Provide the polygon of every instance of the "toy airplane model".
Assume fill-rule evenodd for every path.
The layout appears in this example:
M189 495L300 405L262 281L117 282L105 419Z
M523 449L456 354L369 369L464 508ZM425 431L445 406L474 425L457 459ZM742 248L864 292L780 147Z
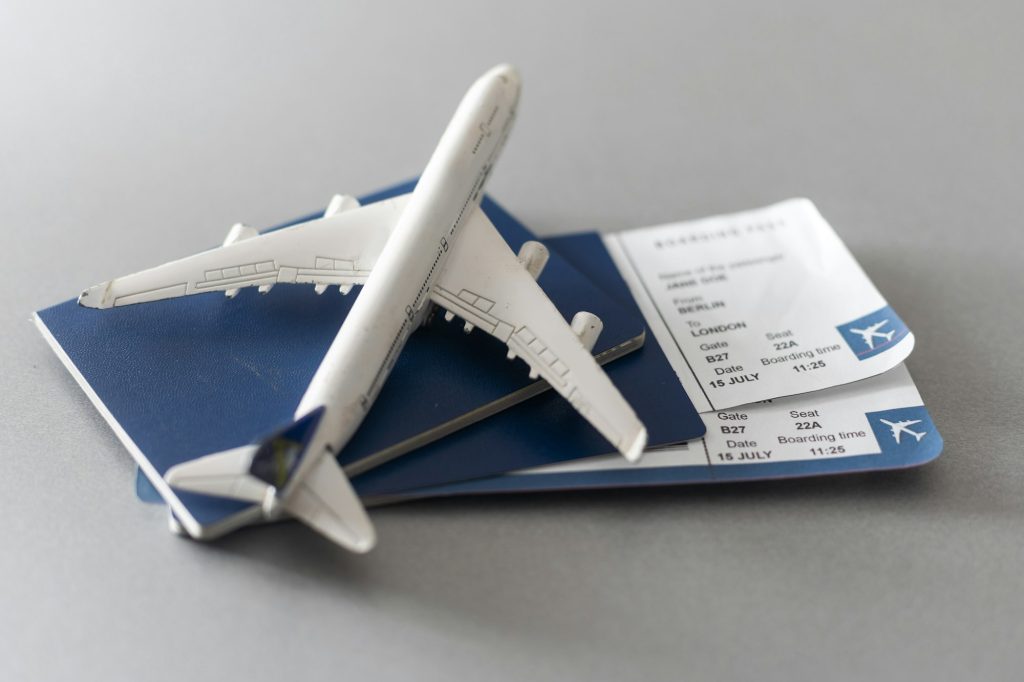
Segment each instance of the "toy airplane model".
M365 417L411 333L427 320L435 306L445 309L445 318L463 317L466 332L479 327L507 344L509 359L521 358L529 365L532 378L543 377L630 461L637 461L647 441L646 429L590 353L601 327L600 320L590 313L578 313L570 326L535 282L549 255L541 243L529 242L515 255L479 207L483 188L508 135L515 116L521 83L515 69L505 64L491 69L475 82L464 97L412 193L363 207L350 197L334 196L323 217L262 235L247 226L235 225L219 248L93 286L80 294L80 305L101 309L221 290L231 298L243 287L256 286L265 294L277 283L311 283L318 294L336 284L344 295L355 285L364 286L295 411L295 421L260 443L212 454L171 468L164 478L178 489L259 503L268 520L289 513L351 551L366 552L376 544L373 525L335 458Z

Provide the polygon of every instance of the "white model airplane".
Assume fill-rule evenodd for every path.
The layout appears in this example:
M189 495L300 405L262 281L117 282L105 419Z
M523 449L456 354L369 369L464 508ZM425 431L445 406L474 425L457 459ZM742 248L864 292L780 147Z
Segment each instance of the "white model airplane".
M373 525L335 458L365 418L411 333L427 319L435 305L464 320L467 333L476 326L508 344L508 358L523 358L533 376L545 379L630 461L638 460L647 441L646 429L590 353L602 323L594 315L580 312L569 326L535 281L547 259L547 249L534 241L524 246L517 258L479 207L485 183L513 124L521 83L515 68L503 64L488 71L473 84L461 102L412 193L362 207L352 198L335 196L323 217L262 235L240 224L231 229L222 247L90 287L78 299L82 306L105 308L215 291L234 297L241 287L257 286L263 294L277 283L311 283L319 294L332 284L346 294L354 284L364 286L296 409L294 422L260 443L213 454L171 468L164 478L178 489L260 503L268 520L288 512L347 549L365 553L376 543Z
M875 346L874 338L884 338L887 342L891 340L896 330L885 332L877 331L882 327L889 323L887 319L871 325L864 329L855 329L851 328L850 331L861 336L863 340L871 351Z
M908 427L921 422L921 420L909 420L893 422L880 418L880 422L891 428L891 433L897 444L900 444L901 434L905 433L913 437L918 443L928 432L919 432L911 430Z

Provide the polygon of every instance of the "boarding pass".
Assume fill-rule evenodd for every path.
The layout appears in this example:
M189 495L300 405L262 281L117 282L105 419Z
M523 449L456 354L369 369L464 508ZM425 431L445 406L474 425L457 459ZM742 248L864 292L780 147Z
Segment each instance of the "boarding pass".
M912 333L879 293L837 235L809 200L793 199L753 211L607 234L604 241L657 339L699 412L706 412L833 387L877 375L898 365L910 354L915 340Z

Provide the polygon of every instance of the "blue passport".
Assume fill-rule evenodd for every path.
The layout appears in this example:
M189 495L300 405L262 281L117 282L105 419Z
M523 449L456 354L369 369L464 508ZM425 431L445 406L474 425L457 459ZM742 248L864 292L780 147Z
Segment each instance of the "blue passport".
M316 297L307 286L275 287L266 297L246 288L232 301L218 295L200 295L102 311L80 308L73 299L36 313L41 331L150 478L160 477L172 465L212 452L251 442L289 421L300 398L359 290L346 297L332 291ZM437 319L413 335L366 421L339 458L346 469L360 471L368 460L376 464L473 423L542 391L545 385L529 380L525 363L505 361L505 346L485 333L463 334L461 325ZM606 327L594 350L599 360L609 361L642 347L645 327L638 310L611 297L554 252L539 282L566 318L585 308L601 317ZM379 494L499 474L535 464L536 456L521 459L518 451L506 451L503 441L472 457L449 456L430 463L417 452L390 461L355 479L358 487ZM257 517L251 505L202 495L175 493L174 513L191 515L211 537ZM609 446L556 395L538 398L558 406L545 411L545 423L564 444L543 461L557 461L594 454L591 449L579 449L572 437L585 433L603 453ZM652 444L678 442L701 435L705 427L676 382L671 425L650 432ZM481 206L514 250L533 235L488 197ZM365 204L412 190L414 181L361 198ZM675 380L670 370L662 379Z

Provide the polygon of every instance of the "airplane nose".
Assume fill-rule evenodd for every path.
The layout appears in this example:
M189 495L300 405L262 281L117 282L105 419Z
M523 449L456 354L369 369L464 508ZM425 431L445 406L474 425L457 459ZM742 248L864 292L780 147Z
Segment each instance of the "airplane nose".
M490 69L484 76L484 79L490 80L493 79L500 79L503 83L517 88L520 84L520 76L518 71L513 65L507 64L500 64Z

